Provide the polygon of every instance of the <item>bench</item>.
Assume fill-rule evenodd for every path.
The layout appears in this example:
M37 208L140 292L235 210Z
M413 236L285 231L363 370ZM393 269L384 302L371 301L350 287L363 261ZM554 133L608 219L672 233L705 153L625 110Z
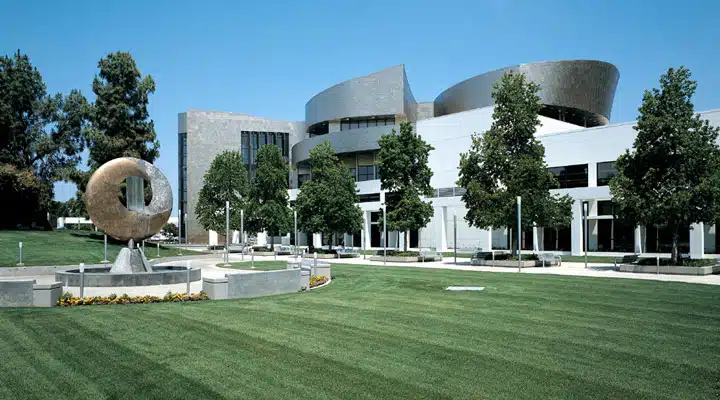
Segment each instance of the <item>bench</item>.
M282 245L276 248L276 254L279 255L289 255L293 254L293 248L290 246L284 245Z
M338 254L338 258L351 258L359 256L359 252L353 248L337 248L335 249L337 256Z
M613 259L614 265L616 268L618 263L623 264L631 264L636 263L639 259L639 255L637 254L634 254L630 255L625 255L621 257L617 257Z
M562 258L560 255L556 255L552 253L546 252L542 253L537 254L538 259L542 262L544 268L546 264L553 266L551 265L556 265L560 266L562 262Z
M424 262L428 260L437 261L441 261L442 259L442 253L438 252L435 248L424 248L419 251L419 258Z

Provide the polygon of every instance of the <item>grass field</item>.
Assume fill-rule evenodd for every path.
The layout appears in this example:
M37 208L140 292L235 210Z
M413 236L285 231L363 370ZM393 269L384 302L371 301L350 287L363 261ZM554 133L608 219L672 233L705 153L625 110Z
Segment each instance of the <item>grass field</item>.
M23 241L23 263L28 266L49 265L67 265L83 263L90 264L100 263L103 259L104 253L104 238L101 232L97 232L81 230L63 230L59 231L0 231L0 267L16 266L19 258L18 242ZM123 245L109 239L108 248L108 257L110 261L114 260ZM146 257L151 258L156 258L157 248L146 243ZM177 249L160 248L161 257L177 255Z
M715 399L720 389L720 289L715 286L632 280L335 265L332 285L311 292L248 300L51 309L0 309L0 398L136 398L231 399L379 398L606 399ZM487 287L483 292L444 292L446 285L479 285Z
M255 261L254 266L256 270L264 271L277 270L282 270L287 269L287 261ZM241 262L231 263L229 267L225 267L223 263L217 264L217 267L225 268L242 269L251 269L251 265L250 260L246 262Z

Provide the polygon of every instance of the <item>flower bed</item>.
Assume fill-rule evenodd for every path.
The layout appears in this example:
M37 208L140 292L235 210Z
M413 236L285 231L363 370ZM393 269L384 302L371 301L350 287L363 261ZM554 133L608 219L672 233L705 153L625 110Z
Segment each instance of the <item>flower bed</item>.
M69 293L65 293L58 301L58 306L63 306L67 307L71 306L94 305L117 304L142 304L151 303L174 302L185 302L192 301L209 300L208 295L202 291L199 293L189 295L180 293L174 293L168 292L164 297L150 296L129 296L125 294L118 296L114 294L107 296L83 297L84 298L76 297Z
M329 278L325 276L311 276L310 279L309 283L310 287L311 288L322 285L328 282Z

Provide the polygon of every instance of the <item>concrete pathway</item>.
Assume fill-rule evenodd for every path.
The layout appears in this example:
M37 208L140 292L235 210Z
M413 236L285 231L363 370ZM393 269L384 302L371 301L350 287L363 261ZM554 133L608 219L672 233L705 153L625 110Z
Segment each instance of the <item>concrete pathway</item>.
M503 273L544 274L593 277L670 281L703 284L720 285L720 275L693 276L633 273L625 273L612 270L612 264L590 263L588 269L584 268L584 263L577 263L565 262L561 267L547 267L524 268L520 273L516 268L475 266L471 266L468 258L458 259L458 265L454 264L453 258L446 258L442 261L433 262L397 263L387 263L372 261L361 256L357 258L327 259L321 261L334 264L374 265L372 266L427 268L437 268L455 270ZM148 295L163 296L169 291L183 293L187 290L186 283L181 284L133 287L110 288L106 287L85 287L84 296L108 295L112 293L119 295L126 293L132 296ZM223 261L222 254L203 257L194 256L189 260L174 260L160 263L156 265L188 265L202 269L202 277L222 277L228 274L253 273L258 271L222 268L215 266ZM34 279L39 283L49 283L55 280L53 275L22 276L15 279ZM202 281L191 282L191 292L196 293L202 290ZM255 261L275 261L275 256L255 256ZM242 258L241 254L230 254L230 262L241 262ZM79 287L65 287L64 290L79 296ZM286 256L277 256L278 261L286 261L292 257ZM246 255L244 260L250 268L250 257Z

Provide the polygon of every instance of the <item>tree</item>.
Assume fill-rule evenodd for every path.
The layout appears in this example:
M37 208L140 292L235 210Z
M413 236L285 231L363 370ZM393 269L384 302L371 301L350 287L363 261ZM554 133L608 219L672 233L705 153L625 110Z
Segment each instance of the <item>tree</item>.
M427 225L434 213L431 202L424 202L420 199L420 195L431 196L433 192L430 182L433 172L427 165L429 154L434 148L413 132L413 128L411 122L403 121L400 125L400 134L393 129L391 134L383 135L378 142L380 146L378 165L380 169L381 190L386 190L387 226L390 231L405 232L404 250L407 250L409 241L408 234L409 230L417 230Z
M333 148L327 140L310 150L311 180L304 183L296 201L299 227L303 232L328 234L333 235L337 233L354 232L362 230L363 218L362 212L358 205L359 199L353 178L348 169L337 157Z
M230 201L230 230L240 230L241 220L241 210L246 209L249 188L248 175L243 162L241 153L237 151L225 151L217 156L204 176L202 190L201 188L195 210L197 219L204 229L219 232L225 232L226 226L226 201Z
M702 222L714 224L720 217L720 151L717 140L720 129L710 126L707 120L703 120L695 113L692 98L697 86L688 69L681 67L677 69L670 68L660 79L660 88L645 91L636 126L637 135L632 148L619 157L615 163L617 174L610 182L610 189L619 215L626 220L647 226L662 226L670 230L672 239L671 259L673 264L679 265L678 242L680 229L689 229L691 224Z
M467 190L462 198L467 209L465 220L472 226L482 229L491 229L495 227L517 227L516 196L522 197L521 227L525 230L535 225L548 227L570 225L572 199L566 195L561 197L550 193L550 189L557 188L557 182L544 161L544 146L533 137L540 122L538 112L542 107L537 93L539 88L535 83L526 80L523 74L507 73L495 84L492 96L495 102L492 126L482 135L473 135L470 151L461 154L458 185ZM514 250L514 236L511 240Z
M278 147L273 145L264 145L257 151L257 169L250 188L249 201L249 216L246 231L253 233L265 231L270 236L273 247L275 236L289 232L292 218L288 206L288 187L289 167Z
M2 181L13 186L0 186L0 192L4 197L14 193L24 200L17 204L18 208L7 209L0 219L0 225L16 224L27 225L33 222L46 221L46 214L53 196L53 183L66 177L68 172L76 167L81 158L81 153L84 149L83 132L88 103L79 91L73 90L65 97L60 94L48 96L40 73L31 63L28 56L18 52L11 58L6 56L0 57L0 164L5 165Z
M179 229L177 225L168 222L163 226L162 231L166 234L171 237L178 237L179 235Z
M106 162L119 157L132 157L141 159L151 163L158 157L160 144L157 140L153 122L149 117L148 109L149 95L155 92L155 83L150 75L143 77L130 53L124 52L109 53L97 63L101 73L93 79L93 91L96 96L96 101L89 109L89 118L91 122L86 137L90 152L88 161L89 171L74 173L71 179L78 185L78 197L82 198L87 182L94 171ZM146 185L146 198L150 198L149 185Z

